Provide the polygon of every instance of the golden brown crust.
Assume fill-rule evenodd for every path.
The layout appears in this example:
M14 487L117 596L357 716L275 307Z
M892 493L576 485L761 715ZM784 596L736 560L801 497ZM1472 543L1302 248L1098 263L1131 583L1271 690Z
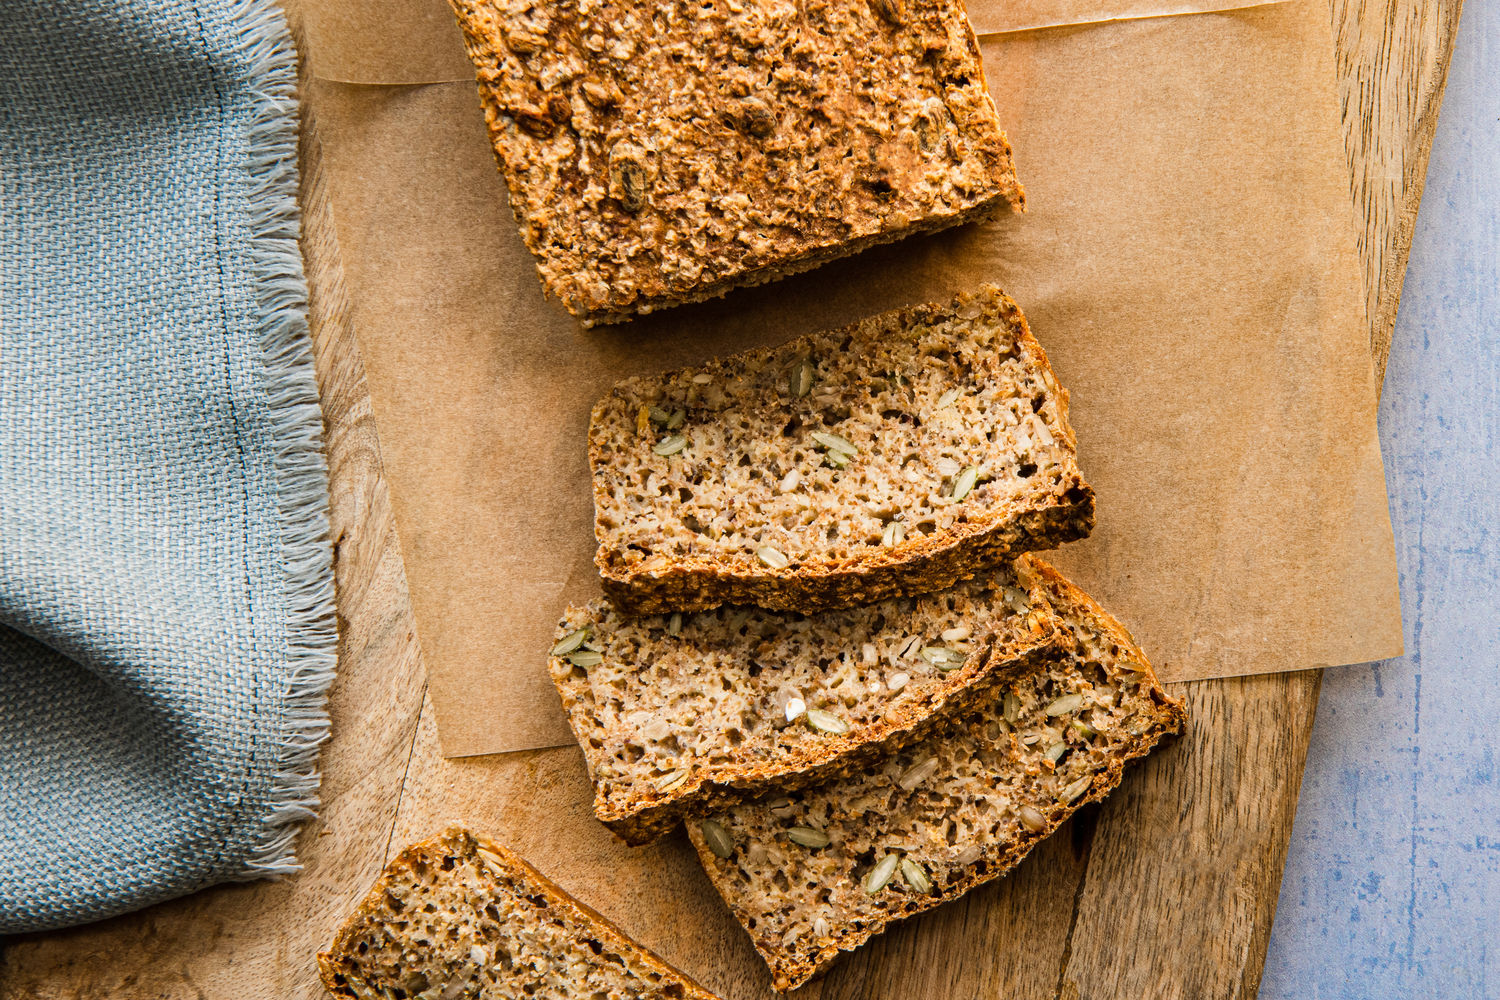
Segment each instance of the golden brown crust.
M623 383L593 408L589 437L599 548L596 559L606 595L623 611L635 614L706 610L727 603L806 613L869 604L891 597L940 591L1020 552L1048 549L1089 535L1094 525L1095 497L1076 465L1076 440L1068 418L1068 392L1059 386L1047 356L1014 301L990 284L946 302L907 307L773 347L753 350L705 364L698 369ZM780 570L746 558L730 565L721 553L708 551L683 557L654 552L644 564L605 525L605 511L612 509L619 480L621 407L634 415L638 397L692 377L711 378L710 389L747 374L779 370L791 359L844 344L848 356L877 350L893 336L958 323L967 312L1005 332L1019 357L1026 358L1026 372L1047 394L1060 465L1055 481L1035 481L1004 504L926 536L908 535L898 548L873 547L852 556L811 554ZM768 407L767 401L748 399L742 405ZM717 462L732 462L734 455L716 455Z
M767 281L882 242L1024 205L1009 148L984 85L981 54L960 0L674 2L651 6L628 0L533 5L505 0L452 0L476 74L488 128L526 244L535 256L545 288L588 325L722 294L729 288Z
M507 874L526 883L529 890L544 896L552 906L562 909L587 928L590 934L601 939L607 951L627 955L671 981L681 989L674 994L686 1000L717 1000L714 995L625 934L616 924L562 889L507 847L455 825L436 837L410 845L391 860L375 884L339 930L329 948L317 956L321 981L330 994L355 1000L360 996L347 982L344 965L358 955L358 937L368 921L376 918L386 903L388 891L410 880L417 865L440 866L446 858L469 857L481 848L502 861Z
M900 562L879 559L854 570L830 567L799 571L796 576L770 571L754 574L731 574L715 568L686 568L657 576L612 577L601 567L604 590L613 602L635 614L704 610L726 604L738 604L805 613L870 604L887 598L935 592L974 577L977 572L1017 553L1048 549L1089 536L1095 522L1095 491L1079 476L1063 486L1061 501L1036 500L1036 506L979 531L942 543L934 542L929 550Z

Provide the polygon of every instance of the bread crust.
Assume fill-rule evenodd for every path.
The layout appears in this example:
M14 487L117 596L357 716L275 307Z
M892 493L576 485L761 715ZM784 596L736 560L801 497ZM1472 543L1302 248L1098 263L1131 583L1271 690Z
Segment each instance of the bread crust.
M663 976L679 982L684 1000L717 1000L716 996L624 933L616 924L566 892L507 847L455 824L437 836L408 846L392 859L356 909L340 928L329 948L318 955L320 978L325 988L335 996L358 1000L359 995L348 984L340 965L357 957L357 939L366 921L377 917L389 890L408 878L419 863L439 864L447 857L467 857L481 848L502 860L509 874L530 884L531 889L588 927L591 934L601 939L609 950L630 956Z
M839 0L640 3L636 0L518 5L496 0L450 0L474 65L487 126L520 229L546 290L588 326L725 294L729 289L777 279L867 247L1025 206L1008 143L984 84L981 52L960 0Z
M1069 393L1059 386L1047 356L1015 301L991 285L961 295L949 303L911 306L775 347L754 350L706 364L700 370L717 378L771 363L774 357L797 353L814 338L825 341L873 336L875 331L906 328L947 321L960 309L995 306L1000 321L1013 329L1017 346L1034 361L1042 381L1054 390L1060 430L1070 456L1060 482L1037 486L1019 500L932 535L907 538L898 549L874 548L855 560L809 557L781 570L758 564L745 569L726 567L710 557L682 557L664 569L638 570L621 562L597 513L606 509L612 488L610 425L606 418L615 402L608 396L593 408L589 442L599 548L596 558L606 596L620 609L632 614L706 610L728 603L804 613L869 604L891 597L940 591L1021 552L1049 549L1088 536L1095 524L1095 494L1076 466L1076 437L1068 420ZM684 375L685 370L660 377L663 381Z
M790 991L825 973L845 952L855 949L896 922L954 900L974 888L1008 873L1037 845L1085 805L1101 801L1120 784L1126 764L1151 752L1162 740L1180 733L1188 719L1182 701L1171 697L1161 687L1146 656L1135 655L1147 678L1156 707L1149 726L1139 733L1135 741L1109 760L1105 771L1095 777L1087 794L1048 813L1044 828L1015 840L996 858L970 866L968 872L930 895L905 895L899 908L874 914L840 942L824 946L811 961L790 960L786 952L770 946L746 924L756 915L736 905L736 895L724 892L727 885L720 873L721 862L711 851L696 823L688 822L688 833L702 864L739 921L746 926L756 949L771 970L774 988L779 992ZM1032 556L1025 557L1043 580L1056 609L1065 616L1067 606L1085 609L1115 641L1139 655L1139 649L1129 631L1082 591L1040 559Z
M898 561L880 552L858 570L826 564L792 574L771 570L761 573L730 573L715 567L688 563L672 572L648 577L608 575L602 566L603 588L614 604L635 614L706 610L725 604L752 605L769 609L806 613L864 605L895 597L942 591L1017 553L1053 548L1089 536L1095 523L1095 491L1078 475L1063 487L1061 502L1018 511L1010 518L998 518L985 529L943 542L933 541L920 552Z
M1026 615L1026 633L1006 643L990 634L980 655L944 678L950 682L924 702L841 736L826 736L818 744L797 746L775 761L740 767L731 777L711 771L696 771L680 786L668 792L656 791L652 799L619 801L595 774L603 754L589 745L594 710L589 679L580 677L564 657L549 658L549 670L590 768L596 791L594 814L626 843L634 846L650 842L673 829L687 812L701 813L772 789L791 790L839 778L928 735L934 728L978 705L1008 678L1036 669L1038 665L1059 654L1070 641L1047 603L1039 577L1018 567L1017 575L1034 609ZM558 631L559 639L581 626L579 614L566 616Z
M636 846L651 842L675 827L688 812L701 813L772 791L790 791L846 776L901 748L924 738L953 716L967 712L1008 677L1034 668L1054 654L1059 639L1054 631L1052 640L1004 663L1004 669L987 669L977 679L952 693L927 716L884 723L865 740L827 760L801 762L798 770L763 767L746 768L742 777L727 781L704 781L693 788L691 797L648 807L637 813L625 814L618 808L596 800L595 811L599 819L629 845Z

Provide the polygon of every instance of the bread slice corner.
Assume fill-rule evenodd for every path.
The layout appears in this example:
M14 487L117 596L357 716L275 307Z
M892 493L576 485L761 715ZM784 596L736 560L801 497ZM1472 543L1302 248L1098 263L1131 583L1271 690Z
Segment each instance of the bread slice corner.
M715 1000L713 995L627 936L607 919L569 895L508 848L454 825L439 836L406 847L391 862L318 960L322 983L332 995L353 1000L437 1000L459 996L495 1000L523 997L645 997L675 1000Z

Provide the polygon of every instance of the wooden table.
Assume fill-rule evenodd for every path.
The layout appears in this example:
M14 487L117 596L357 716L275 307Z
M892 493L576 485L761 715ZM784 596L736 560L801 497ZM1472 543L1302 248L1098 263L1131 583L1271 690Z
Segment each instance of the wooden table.
M512 809L553 769L575 763L555 751L537 751L521 769L492 757L447 761L440 758L362 366L352 331L314 117L309 116L303 142L304 244L311 288L312 326L328 436L340 627L340 673L329 698L335 735L324 751L323 812L299 840L305 873L286 882L222 887L83 929L10 939L0 955L0 998L320 998L312 956L396 848L460 815L479 825ZM1179 685L1195 721L1184 741L1144 763L1103 807L1080 815L1012 875L879 938L801 994L806 997L1101 998L1250 998L1257 992L1319 689L1318 671ZM1459 12L1460 0L1332 0L1354 203L1365 219L1361 240L1375 363L1382 374Z

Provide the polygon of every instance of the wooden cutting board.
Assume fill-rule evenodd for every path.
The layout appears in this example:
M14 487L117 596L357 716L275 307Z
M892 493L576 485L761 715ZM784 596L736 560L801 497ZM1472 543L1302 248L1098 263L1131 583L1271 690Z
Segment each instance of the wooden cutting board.
M312 957L396 849L453 817L497 825L574 760L558 751L537 751L519 768L513 758L441 759L357 345L347 322L347 302L314 116L308 115L303 142L304 234L319 377L328 432L341 637L339 675L329 699L335 733L324 752L323 813L300 839L303 875L281 883L221 887L84 929L9 939L0 958L0 998L178 997L297 1000L322 996ZM1194 720L1186 739L1141 765L1103 806L1078 816L1010 876L878 938L798 996L894 998L1251 998L1257 993L1317 699L1318 671L1179 685ZM1383 372L1460 7L1460 0L1332 0L1354 205L1365 221L1361 239L1376 370Z

